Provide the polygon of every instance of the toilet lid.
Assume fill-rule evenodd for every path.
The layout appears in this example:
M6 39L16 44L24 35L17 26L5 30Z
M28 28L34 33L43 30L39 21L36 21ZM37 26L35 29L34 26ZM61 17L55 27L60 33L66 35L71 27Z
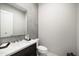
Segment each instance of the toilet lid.
M48 49L44 46L38 46L37 48L40 50L46 50Z

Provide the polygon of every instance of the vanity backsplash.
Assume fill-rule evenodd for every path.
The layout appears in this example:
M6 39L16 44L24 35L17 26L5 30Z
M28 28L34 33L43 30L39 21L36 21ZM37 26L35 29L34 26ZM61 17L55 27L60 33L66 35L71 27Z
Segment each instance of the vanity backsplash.
M17 36L6 37L0 38L0 43L10 42L14 42L19 41L25 38L25 35L15 35Z

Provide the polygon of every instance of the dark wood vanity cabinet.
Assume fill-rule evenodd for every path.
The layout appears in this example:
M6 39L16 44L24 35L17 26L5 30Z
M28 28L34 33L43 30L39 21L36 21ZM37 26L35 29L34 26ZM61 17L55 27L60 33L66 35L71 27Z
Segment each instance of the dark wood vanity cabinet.
M36 50L36 43L20 51L15 53L16 54L10 55L13 56L36 56L37 55Z

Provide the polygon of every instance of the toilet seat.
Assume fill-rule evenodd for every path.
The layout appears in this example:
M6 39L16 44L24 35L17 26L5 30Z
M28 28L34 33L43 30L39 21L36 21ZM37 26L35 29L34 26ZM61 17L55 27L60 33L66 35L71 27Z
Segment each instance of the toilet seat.
M46 50L48 49L44 46L38 46L37 48L40 50Z

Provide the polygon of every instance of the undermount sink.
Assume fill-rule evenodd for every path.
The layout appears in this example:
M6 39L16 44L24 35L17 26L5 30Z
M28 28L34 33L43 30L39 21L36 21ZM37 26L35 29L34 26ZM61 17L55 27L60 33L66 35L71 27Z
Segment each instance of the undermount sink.
M0 49L2 49L7 48L10 44L10 42L6 42L8 43L4 43L0 45Z

